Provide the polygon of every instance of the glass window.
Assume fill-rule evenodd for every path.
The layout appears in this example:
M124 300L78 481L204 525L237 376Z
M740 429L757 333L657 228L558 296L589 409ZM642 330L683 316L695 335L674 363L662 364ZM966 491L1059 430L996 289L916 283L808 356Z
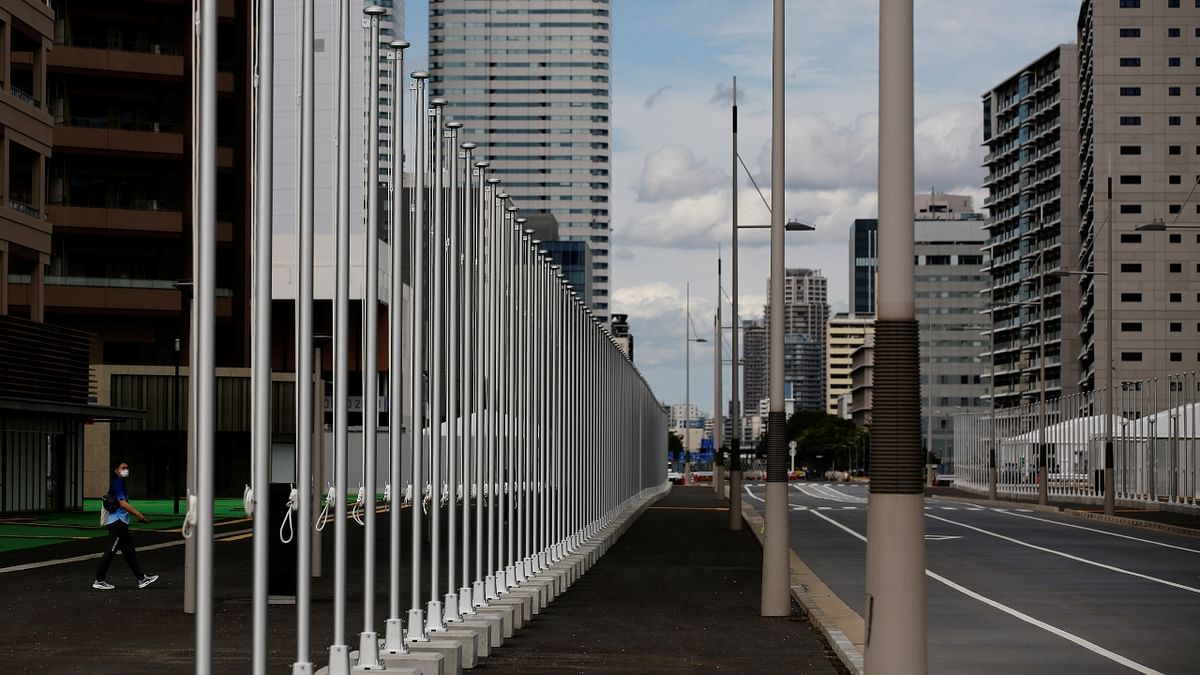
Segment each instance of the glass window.
M1141 63L1140 57L1122 57L1119 61L1119 67L1140 67Z

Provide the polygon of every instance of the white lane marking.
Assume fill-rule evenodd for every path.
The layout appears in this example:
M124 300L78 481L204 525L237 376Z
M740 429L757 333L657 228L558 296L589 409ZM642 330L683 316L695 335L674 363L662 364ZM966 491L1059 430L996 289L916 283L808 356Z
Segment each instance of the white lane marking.
M757 496L751 490L750 486L748 485L743 487L747 494L752 498L758 501L765 503L765 499Z
M961 539L964 538L960 536L942 535L937 535L925 534L925 540L930 541L940 541Z
M959 510L955 507L941 507L942 510L947 511L956 511Z
M1161 672L1138 663L1089 641L982 595L925 568L925 575L950 588L991 607L1073 643L1130 669L1146 675L1163 675ZM818 512L812 513L843 530L865 543L868 539L856 531Z
M1044 518L1016 513L1009 512L1007 515L1028 519L1060 526L1088 531L1109 536L1131 540L1177 550L1187 552L1200 554L1200 550L1132 536L1080 525L1062 522Z
M821 506L816 508L821 511L832 510L833 507L827 506Z
M846 506L842 507L842 510L856 510L860 507L854 506Z
M65 558L34 562L0 568L0 574L4 573L17 572L97 559L101 558L105 554L101 552ZM185 540L181 540L137 547L138 552L162 549L184 544ZM222 533L222 536L248 533L253 531L248 529L227 533Z
M928 518L959 526L1022 546L1111 571L1194 593L1200 594L1200 589L1117 567L1033 544L974 526L933 515L925 514Z

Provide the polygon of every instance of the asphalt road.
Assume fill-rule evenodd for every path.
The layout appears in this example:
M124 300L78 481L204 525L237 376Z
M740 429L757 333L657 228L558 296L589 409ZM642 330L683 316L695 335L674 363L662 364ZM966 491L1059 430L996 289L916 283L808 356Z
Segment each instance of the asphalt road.
M1133 672L1200 673L1200 539L1016 508L998 509L944 499L926 499L926 586L930 673L1082 673ZM859 614L864 615L865 545L868 489L864 484L792 483L790 493L790 547L838 596ZM750 504L761 510L762 483L746 486Z

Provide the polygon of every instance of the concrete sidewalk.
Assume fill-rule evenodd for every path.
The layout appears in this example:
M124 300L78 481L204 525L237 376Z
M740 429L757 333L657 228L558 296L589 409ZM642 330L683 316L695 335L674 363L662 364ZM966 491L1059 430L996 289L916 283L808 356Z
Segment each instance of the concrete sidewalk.
M762 550L748 529L731 533L726 503L717 498L710 486L676 487L642 515L591 570L543 611L540 620L531 624L480 663L475 672L536 673L654 673L707 672L754 673L833 673L846 672L798 607L791 618L761 619L759 613Z

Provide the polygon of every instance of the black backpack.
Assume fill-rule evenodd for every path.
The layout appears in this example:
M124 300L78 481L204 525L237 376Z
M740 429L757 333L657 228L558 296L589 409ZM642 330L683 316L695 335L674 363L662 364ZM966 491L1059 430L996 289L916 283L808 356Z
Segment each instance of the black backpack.
M110 513L115 513L121 507L111 490L100 498L103 508Z

